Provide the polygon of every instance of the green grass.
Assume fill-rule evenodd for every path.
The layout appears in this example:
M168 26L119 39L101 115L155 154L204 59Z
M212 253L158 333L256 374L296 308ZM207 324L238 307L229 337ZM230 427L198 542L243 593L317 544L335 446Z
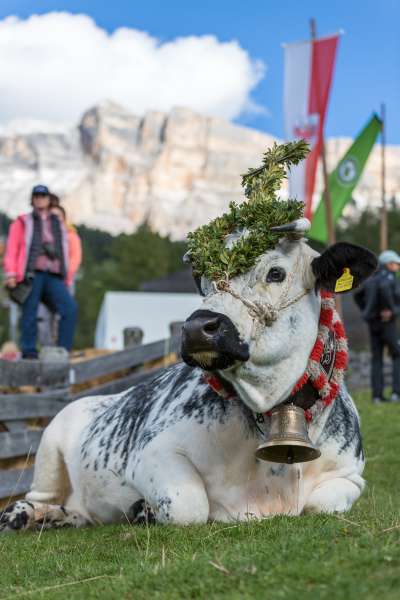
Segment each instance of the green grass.
M126 525L5 536L0 541L0 600L7 598L88 599L92 598L121 599L163 598L167 599L214 598L300 599L304 597L333 600L354 598L387 600L399 598L400 574L399 476L400 470L400 405L372 406L366 394L358 394L356 398L361 413L367 460L366 476L369 486L352 511L344 516L309 516L296 518L278 517L263 522L232 525L217 524L184 528L159 526L143 528Z

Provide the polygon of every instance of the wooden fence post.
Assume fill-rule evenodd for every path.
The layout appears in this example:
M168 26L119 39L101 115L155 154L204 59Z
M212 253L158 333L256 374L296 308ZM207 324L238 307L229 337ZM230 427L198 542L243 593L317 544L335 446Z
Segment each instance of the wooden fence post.
M124 344L124 348L129 348L141 344L143 339L144 334L143 330L139 327L126 327L123 331Z

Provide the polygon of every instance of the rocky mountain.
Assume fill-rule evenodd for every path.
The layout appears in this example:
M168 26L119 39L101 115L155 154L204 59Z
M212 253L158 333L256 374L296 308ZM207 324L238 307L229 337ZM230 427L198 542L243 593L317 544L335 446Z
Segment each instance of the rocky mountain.
M61 196L72 221L116 233L132 231L145 221L155 230L178 239L184 238L187 231L220 214L232 199L241 200L240 174L259 163L261 155L274 140L272 136L232 124L223 120L200 115L186 108L175 108L170 113L150 112L140 118L112 102L106 102L87 111L77 128L60 128L56 131L23 133L19 130L9 132L0 131L0 209L12 217L28 209L30 188L41 181ZM359 204L379 205L380 196L380 167L379 148L375 148L363 177L354 195ZM387 151L387 194L400 198L400 147L391 146ZM328 163L333 168L352 140L339 138L328 141Z

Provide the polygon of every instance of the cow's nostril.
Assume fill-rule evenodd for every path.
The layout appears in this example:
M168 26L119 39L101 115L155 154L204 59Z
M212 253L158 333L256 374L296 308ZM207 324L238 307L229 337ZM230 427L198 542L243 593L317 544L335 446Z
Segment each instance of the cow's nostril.
M219 329L220 323L220 319L216 318L206 322L203 326L203 331L209 334L213 334L214 333Z
M183 327L181 354L184 361L190 366L200 367L206 370L225 369L234 365L236 361L246 362L249 358L248 345L240 339L239 334L234 324L226 315L208 310L197 310L186 321Z

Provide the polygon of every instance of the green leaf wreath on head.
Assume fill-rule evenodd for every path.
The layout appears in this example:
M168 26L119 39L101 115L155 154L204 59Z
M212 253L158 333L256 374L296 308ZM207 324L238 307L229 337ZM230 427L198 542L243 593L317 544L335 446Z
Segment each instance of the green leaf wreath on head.
M275 247L283 233L270 231L271 227L282 225L303 216L303 203L296 200L281 200L277 195L283 179L287 177L287 169L292 165L296 165L307 156L310 146L303 140L278 145L275 143L263 156L262 165L256 169L250 169L242 178L242 184L247 201L239 205L235 202L230 202L230 211L188 234L188 250L194 275L203 275L215 282L220 289L232 278L251 269L260 255ZM227 236L243 229L247 234L238 239L229 249L225 245Z

